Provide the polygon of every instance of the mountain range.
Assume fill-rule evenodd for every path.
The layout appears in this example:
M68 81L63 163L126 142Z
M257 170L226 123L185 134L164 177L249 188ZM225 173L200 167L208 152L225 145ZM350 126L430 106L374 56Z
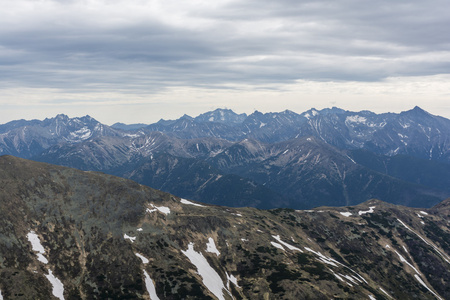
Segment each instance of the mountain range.
M97 172L85 171L4 155L0 160L0 299L15 299L274 299L450 299L450 198L429 209L404 207L372 199L356 206L315 208L310 210L234 208L204 204L174 196L126 179Z
M176 120L161 120L154 124L116 124L107 126L90 117L72 118L62 115L42 121L13 121L0 126L0 153L91 171L98 171L127 178L182 197L207 203L231 206L248 206L262 208L287 207L299 209L328 205L332 206L353 205L375 198L391 203L417 207L430 207L450 196L450 120L430 114L416 106L411 110L400 113L376 114L368 111L352 112L336 108L318 110L312 109L299 115L289 110L278 113L263 113L256 111L250 115L238 114L226 109L219 109L202 114L194 118L186 115Z

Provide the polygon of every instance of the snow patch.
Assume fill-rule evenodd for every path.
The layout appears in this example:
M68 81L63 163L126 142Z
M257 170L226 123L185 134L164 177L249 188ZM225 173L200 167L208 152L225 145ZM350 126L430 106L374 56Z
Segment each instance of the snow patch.
M223 293L223 290L226 290L231 296L231 294L225 287L219 274L211 267L206 259L203 254L194 250L194 243L190 242L187 250L182 252L198 270L198 274L202 277L203 283L208 289L213 294L220 300L225 300Z
M62 282L52 274L52 272L49 268L48 270L49 274L47 275L45 275L52 285L52 294L59 299L65 300L64 299L64 287Z
M45 250L40 241L38 236L34 231L30 231L27 235L28 242L29 241L32 245L32 250L39 253L36 254L39 261L45 264L49 263L48 262L47 258L45 258L43 254L45 254Z
M153 204L149 204L155 209L148 209L148 207L146 211L150 213L155 212L157 210L167 215L170 214L170 208L168 207L163 206L159 207L158 207Z
M360 123L365 124L367 120L365 117L362 117L358 115L353 115L355 116L348 116L345 121L345 123Z
M146 288L149 294L151 300L160 300L156 293L155 285L154 284L148 273L144 269L145 282Z
M372 295L368 295L370 299L371 300L376 300L376 298Z
M181 199L180 202L187 205L191 205L201 207L206 207L203 205L199 205L201 204L194 203L190 201L185 199Z
M81 140L85 140L91 137L92 133L90 129L85 126L85 127L82 128L76 131L70 133L70 134L73 138L77 138Z
M207 247L206 251L210 253L215 253L218 257L220 254L220 253L216 247L215 243L213 238L209 237L208 242L206 245L207 245Z
M373 213L374 211L375 206L371 206L368 211L361 211L357 212L360 214L358 215L363 215L369 213Z
M128 234L124 234L124 239L128 239L129 240L133 243L136 239L136 237L132 237L127 235Z
M340 214L346 217L348 217L352 215L352 213L348 212L340 212Z
M424 211L420 211L420 213L424 215L428 215L428 213Z
M139 232L144 230L142 228L138 228L137 231L139 231Z
M144 264L150 263L149 262L149 260L145 257L142 255L138 253L135 253L135 255L141 259L143 263Z

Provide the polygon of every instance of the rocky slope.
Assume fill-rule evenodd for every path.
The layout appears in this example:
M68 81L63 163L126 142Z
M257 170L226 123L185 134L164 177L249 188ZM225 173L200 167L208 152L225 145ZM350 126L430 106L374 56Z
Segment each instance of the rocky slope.
M102 137L76 144L56 146L35 159L46 162L87 170L100 171L134 180L140 183L184 197L212 204L220 204L230 206L251 206L261 208L287 207L294 208L309 208L324 205L354 205L375 197L391 203L420 207L429 207L450 196L450 173L445 171L450 169L441 164L441 168L423 167L415 174L409 171L392 176L392 172L387 174L369 165L359 164L349 156L353 154L347 150L340 150L314 137L296 138L283 142L268 144L249 139L234 143L216 138L190 139L186 140L171 137L159 132L153 132L137 138ZM438 163L425 160L425 166ZM404 170L414 169L415 165L411 164L410 168L403 167ZM409 174L404 179L401 174ZM440 178L438 182L431 178Z
M201 204L179 198L118 177L29 161L5 155L0 160L0 290L3 299L294 299L450 299L450 200L443 201L432 209L417 209L398 206L373 200L351 207L326 207L302 211L280 209L264 211L251 208L231 208Z

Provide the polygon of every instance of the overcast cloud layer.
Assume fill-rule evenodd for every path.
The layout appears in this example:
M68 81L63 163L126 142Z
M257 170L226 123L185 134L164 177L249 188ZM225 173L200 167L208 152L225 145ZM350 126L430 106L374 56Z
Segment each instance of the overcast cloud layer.
M395 111L419 105L433 113L450 117L450 80L450 4L449 0L411 1L321 1L265 0L218 1L65 0L0 0L0 102L3 108L0 117L4 119L51 116L59 112L76 115L89 113L102 121L147 122L160 117L176 117L185 112L195 114L217 107L229 107L238 111L261 110L305 110L311 107L319 108L334 105L349 109L371 109L380 111Z

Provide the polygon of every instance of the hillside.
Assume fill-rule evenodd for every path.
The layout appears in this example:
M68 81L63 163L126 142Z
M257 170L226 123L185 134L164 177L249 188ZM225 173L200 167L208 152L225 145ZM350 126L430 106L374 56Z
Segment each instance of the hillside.
M230 208L197 203L161 192L125 179L94 172L86 172L2 155L0 162L0 289L3 299L300 299L450 299L450 293L450 200L445 200L432 209L406 208L371 199L357 206L339 207L323 207L311 210L297 211L289 209L261 210L250 208Z

